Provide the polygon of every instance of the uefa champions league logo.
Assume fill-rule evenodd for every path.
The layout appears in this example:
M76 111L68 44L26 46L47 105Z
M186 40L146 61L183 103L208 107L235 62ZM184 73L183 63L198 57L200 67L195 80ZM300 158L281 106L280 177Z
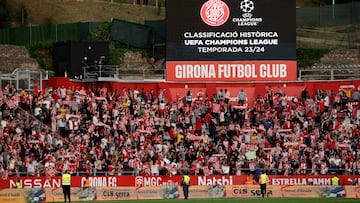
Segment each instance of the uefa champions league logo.
M244 13L240 16L242 16L242 18L233 18L233 22L237 23L239 27L240 26L257 26L261 21L262 23L262 18L254 18L252 13L255 9L255 5L254 1L250 0L243 0L240 2L239 9Z

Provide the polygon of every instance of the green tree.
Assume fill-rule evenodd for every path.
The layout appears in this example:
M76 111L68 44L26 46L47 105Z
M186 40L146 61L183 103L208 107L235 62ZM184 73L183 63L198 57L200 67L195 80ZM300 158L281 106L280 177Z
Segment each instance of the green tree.
M108 40L110 34L110 30L111 22L104 22L97 28L94 31L90 33L89 40L94 41L103 41Z
M7 0L0 0L0 28L9 27L11 25L12 15L11 9L9 4Z

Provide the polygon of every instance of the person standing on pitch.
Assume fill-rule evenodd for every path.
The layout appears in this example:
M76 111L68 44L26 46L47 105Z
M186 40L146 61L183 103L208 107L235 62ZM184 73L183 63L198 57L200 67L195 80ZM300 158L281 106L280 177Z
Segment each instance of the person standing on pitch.
M68 202L71 202L71 197L70 199L71 193L71 189L70 191L71 183L71 177L70 173L66 170L64 174L62 176L62 185L64 197L64 201L65 203L68 197Z
M90 188L90 181L89 176L87 173L86 178L84 181L83 186L83 190Z
M265 197L265 193L268 197L267 190L268 177L265 171L264 170L260 176L259 180L261 193L263 198Z
M340 181L339 178L338 178L336 173L335 173L331 180L332 184L332 186L339 186L340 185Z
M21 189L22 187L22 185L19 178L18 178L16 182L16 188Z
M182 180L183 191L184 195L184 199L188 199L189 188L190 182L190 176L186 175L188 174L186 173L185 172Z

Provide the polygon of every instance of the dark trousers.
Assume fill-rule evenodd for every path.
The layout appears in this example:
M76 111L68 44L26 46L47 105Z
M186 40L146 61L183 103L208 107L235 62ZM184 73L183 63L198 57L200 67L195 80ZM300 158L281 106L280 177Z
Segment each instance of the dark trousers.
M183 187L184 199L188 199L189 187L189 185L183 185Z
M71 193L70 189L70 185L64 185L62 186L63 190L64 197L64 201L65 203L68 197L68 202L71 202L71 197L70 199L71 194L69 193Z
M263 199L264 198L266 194L266 184L260 184L260 188Z

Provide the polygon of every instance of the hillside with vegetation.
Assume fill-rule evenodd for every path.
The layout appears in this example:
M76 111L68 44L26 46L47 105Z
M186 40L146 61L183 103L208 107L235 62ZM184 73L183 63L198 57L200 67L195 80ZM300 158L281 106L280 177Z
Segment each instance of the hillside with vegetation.
M165 9L163 6L166 0L149 0L149 6L133 4L137 0L1 0L0 4L4 4L7 3L11 9L2 14L10 14L11 22L12 20L11 26L16 26L24 24L31 25L39 25L51 22L60 24L62 23L85 22L100 22L109 21L113 18L129 21L129 22L142 23L146 20L156 20L165 18ZM309 6L314 6L331 4L333 0L296 0L296 4L298 8ZM337 5L339 3L351 2L351 0L336 0ZM157 7L155 6L155 2L157 2ZM5 19L1 16L3 21Z
M139 24L143 24L147 20L160 20L165 19L165 8L152 6L134 5L121 0L69 0L38 0L34 1L24 0L0 0L0 28L12 27L31 26L85 22L106 22L101 26L90 34L89 40L104 40L108 39L109 33L109 22L113 19L117 19ZM29 52L29 59L34 58L38 62L38 66L42 68L51 70L53 66L51 51L53 42L36 42L26 46ZM124 54L129 51L129 47L123 47L119 44L115 42L111 42L110 47L110 56L112 64L119 65L123 62ZM26 65L25 63L9 68L10 63L0 62L0 66L5 67L2 72L11 72L17 67L21 67ZM14 49L11 59L1 61L10 61L8 60L25 61L22 54L18 54ZM130 51L143 53L141 54L146 57L146 50L131 49ZM17 55L22 59L17 60Z
M35 0L31 1L27 0L0 0L0 27L9 27L30 26L54 24L60 24L80 22L110 22L113 18L135 23L143 24L145 20L158 20L165 19L165 8L160 6L165 4L163 0L157 0L162 3L158 7L154 6L154 0L150 6L132 4L133 0ZM309 42L305 41L298 41L298 64L301 66L309 66L320 61L321 57L332 49L336 49L337 43L330 48L328 43L324 46L324 40L313 40ZM40 67L48 69L52 69L51 42L38 43L27 45L31 57L36 59ZM122 62L122 57L127 51L128 47L123 47L113 41L110 45L110 56L112 64L120 65ZM100 29L93 31L97 33L89 36L89 40L102 40L107 39L109 24L104 24ZM328 0L296 0L297 8L322 4L329 4ZM337 28L327 28L331 36L326 36L325 39L331 42L334 35L340 29L342 33L340 37L348 39L347 28ZM314 26L298 34L298 38L303 37L312 38L313 33L319 34L317 31L308 33L308 31L317 30ZM146 50L140 50L142 54L146 59ZM326 28L320 28L322 33ZM336 0L339 4L341 0ZM139 50L134 51L139 53Z
M8 0L8 4L10 5L12 18L13 22L13 26L24 24L31 25L39 25L51 22L55 24L59 24L79 22L101 22L110 21L114 18L136 23L142 23L146 20L156 20L165 18L165 13L163 8L158 8L151 6L132 5L130 4L113 3L106 1L82 0L35 0L31 1L27 0Z

